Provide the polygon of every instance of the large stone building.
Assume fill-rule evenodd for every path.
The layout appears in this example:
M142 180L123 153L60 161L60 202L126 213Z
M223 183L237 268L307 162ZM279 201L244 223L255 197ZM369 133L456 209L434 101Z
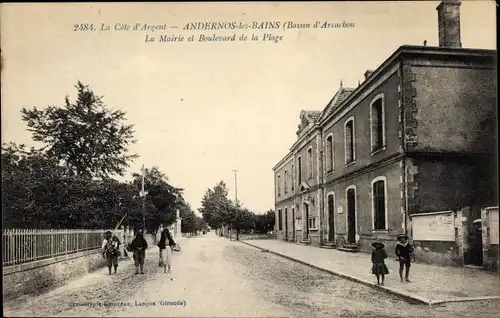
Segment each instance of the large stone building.
M488 206L497 204L496 113L496 51L463 48L460 37L459 2L443 2L437 7L439 27L439 47L421 46L401 46L376 69L366 71L364 81L356 88L341 87L322 111L302 111L296 140L289 153L274 166L276 226L278 239L324 247L355 251L369 251L374 239L384 240L388 251L392 254L397 234L411 232L410 220L412 215L459 209L463 207Z

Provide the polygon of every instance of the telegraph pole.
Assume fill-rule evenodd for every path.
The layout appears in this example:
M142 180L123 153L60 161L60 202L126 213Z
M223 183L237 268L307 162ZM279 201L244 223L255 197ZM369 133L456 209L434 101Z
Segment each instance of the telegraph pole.
M239 204L237 196L237 174L238 170L232 170L234 174L235 182L235 201L236 209L240 208L239 207ZM236 229L236 240L238 241L239 239L238 226Z
M235 202L238 207L239 203L238 205L237 193L237 174L238 170L232 170L234 174L235 182Z
M145 234L145 201L147 192L145 190L145 172L144 165L142 165L142 184L140 194L141 199L142 197L142 218L143 234Z

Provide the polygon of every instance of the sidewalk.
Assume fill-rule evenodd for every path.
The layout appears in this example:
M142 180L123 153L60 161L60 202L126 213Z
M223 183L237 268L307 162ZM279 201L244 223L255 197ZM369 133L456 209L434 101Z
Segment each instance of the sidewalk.
M304 246L277 240L252 240L241 242L243 243L304 264L317 268L348 279L379 288L410 300L430 305L451 302L493 299L500 299L500 279L497 273L491 273L480 270L461 267L443 267L425 264L412 263L410 275L411 283L401 283L399 276L399 263L390 258L386 261L390 274L386 276L385 286L377 286L375 276L371 274L371 259L369 254L363 253L351 253L311 246Z

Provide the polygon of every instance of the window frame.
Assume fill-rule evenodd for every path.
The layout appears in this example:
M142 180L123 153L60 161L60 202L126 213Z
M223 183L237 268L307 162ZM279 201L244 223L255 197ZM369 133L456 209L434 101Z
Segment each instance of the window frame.
M282 196L281 195L281 177L278 173L277 178L277 189L278 197Z
M370 147L372 155L377 153L386 149L386 139L385 106L385 95L386 94L382 93L375 96L370 103ZM381 120L382 144L375 149L374 139L373 120L373 111L375 105L379 100L381 101L380 105L381 105Z
M325 141L326 147L326 162L327 164L326 169L326 173L330 173L334 171L335 169L335 155L334 146L333 133L329 133L326 138ZM331 144L330 149L328 149L329 145L329 139L331 140Z
M381 176L374 178L371 182L371 192L370 196L371 202L372 226L372 231L375 232L388 232L389 223L388 216L388 211L387 200L388 202L387 193L387 177L385 176ZM376 222L376 213L375 209L376 209L375 205L374 188L375 184L381 181L384 183L384 206L385 212L384 210L385 220L384 229L377 229L375 228Z
M282 231L283 226L281 225L283 225L282 214L282 209L280 209L282 208L278 209L278 230L281 231Z
M308 180L312 180L314 177L314 169L313 164L314 158L312 148L312 146L310 146L307 150L307 164L308 176Z
M349 165L355 163L356 159L356 137L355 130L356 132L355 125L355 120L354 116L351 116L345 121L344 126L344 145L345 151L344 155L345 159L345 165ZM352 152L352 160L348 162L347 151L348 147L347 142L347 127L349 123L351 123L352 121L352 142L351 146Z

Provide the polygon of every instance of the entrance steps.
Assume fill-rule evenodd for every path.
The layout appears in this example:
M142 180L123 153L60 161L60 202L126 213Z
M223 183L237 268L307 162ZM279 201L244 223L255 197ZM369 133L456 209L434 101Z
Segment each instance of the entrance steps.
M301 245L305 245L303 246L309 245L311 244L311 240L309 239L305 240L302 240L297 244Z
M319 247L323 248L328 249L333 249L337 248L336 244L333 242L325 242L324 244Z
M355 244L345 244L341 247L338 247L337 250L348 252L355 253L359 252L359 249L357 245Z

